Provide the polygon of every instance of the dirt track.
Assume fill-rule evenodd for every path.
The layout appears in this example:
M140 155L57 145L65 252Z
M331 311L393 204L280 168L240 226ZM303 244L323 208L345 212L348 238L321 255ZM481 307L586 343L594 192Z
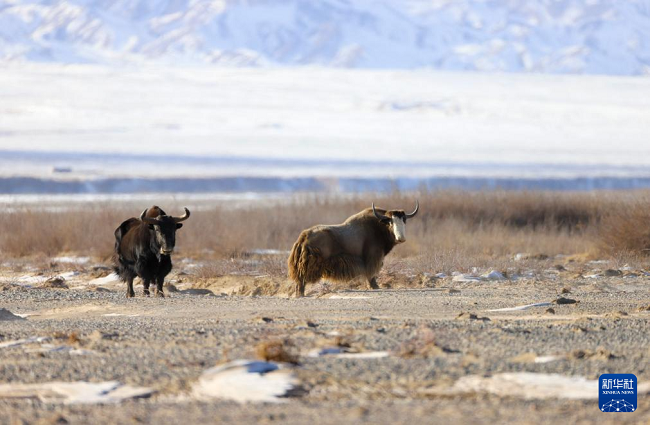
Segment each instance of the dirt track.
M480 393L452 394L447 392L461 376L527 371L597 379L601 373L635 373L640 384L650 381L650 312L642 308L650 306L647 277L627 278L614 277L566 282L440 282L433 288L363 292L349 291L295 300L280 297L216 295L204 290L170 293L166 299L141 298L141 287L136 287L137 298L126 300L121 289L29 289L16 287L0 292L0 306L26 316L26 320L0 321L0 343L35 336L49 337L48 344L32 343L0 349L0 383L27 383L57 381L119 381L125 384L154 388L151 398L124 401L117 405L63 405L31 400L0 400L0 423L31 423L41 419L52 422L62 417L74 423L179 423L239 422L318 423L364 422L373 423L435 422L460 423L566 423L587 422L638 423L650 420L650 396L639 395L639 409L633 414L607 414L599 412L597 400L531 400ZM287 352L300 360L295 372L301 383L302 393L282 404L239 404L229 401L196 401L190 391L203 370L228 360L255 358L258 343L280 340ZM313 349L347 345L346 350L358 352L388 352L386 357L369 359L307 356ZM510 312L494 312L490 310L556 300L563 286L571 291L563 296L580 302L573 304L545 306ZM71 346L84 354L42 349L51 346ZM554 355L553 360L541 364L534 359Z

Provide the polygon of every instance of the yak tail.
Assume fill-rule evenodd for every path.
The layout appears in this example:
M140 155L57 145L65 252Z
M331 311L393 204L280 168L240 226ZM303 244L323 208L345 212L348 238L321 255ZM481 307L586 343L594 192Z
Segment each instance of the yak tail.
M114 273L121 277L123 273L120 255L121 241L123 235L122 232L123 230L121 226L116 229L114 233L115 237L115 243L114 252L112 256L113 269Z
M115 253L112 258L113 264L112 268L113 272L117 275L122 282L127 282L128 280L129 273L127 269L124 265L121 258Z
M126 281L128 273L124 264L128 262L121 256L121 245L123 237L128 231L138 220L134 218L130 218L122 223L114 232L115 240L114 252L112 256L113 269L114 273L118 275L122 281Z
M293 246L288 261L288 274L290 279L299 284L312 283L317 282L321 277L323 269L323 262L318 249L310 247L307 240L308 234L303 231Z

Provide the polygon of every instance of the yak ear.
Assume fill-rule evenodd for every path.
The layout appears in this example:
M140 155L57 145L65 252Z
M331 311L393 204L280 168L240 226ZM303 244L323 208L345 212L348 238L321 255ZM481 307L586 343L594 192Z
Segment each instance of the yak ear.
M176 229L179 229L184 226L183 225L182 223L177 223L176 225Z

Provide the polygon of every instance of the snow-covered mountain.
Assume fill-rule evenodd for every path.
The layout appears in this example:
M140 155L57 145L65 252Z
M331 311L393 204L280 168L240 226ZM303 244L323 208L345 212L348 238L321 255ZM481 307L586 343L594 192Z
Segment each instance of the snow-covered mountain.
M214 63L224 65L298 65L309 64L344 67L406 69L424 67L452 70L516 71L634 75L650 73L650 0L277 0L0 0L0 61L23 61L118 64L145 61L160 61L168 63Z

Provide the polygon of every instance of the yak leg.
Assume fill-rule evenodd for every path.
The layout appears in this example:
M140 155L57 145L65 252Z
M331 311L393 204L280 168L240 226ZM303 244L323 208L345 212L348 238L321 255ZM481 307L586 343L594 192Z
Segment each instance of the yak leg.
M156 278L156 286L157 284L156 291L156 297L160 297L164 298L165 296L163 290L164 276L160 276Z
M304 279L300 279L300 281L296 283L295 292L295 297L297 298L304 297L305 293L305 291L306 283Z
M373 277L368 279L368 283L369 289L379 289L379 287L376 281L376 277Z
M365 276L367 280L369 289L379 289L376 278L380 271L383 265L383 259L384 259L382 251L375 247L370 247L364 251L363 260L365 272Z
M127 298L131 298L135 296L133 285L133 282L134 278L130 276L127 281L127 289L126 296Z
M172 269L172 264L170 256L166 255L160 256L160 258L156 273L155 274L155 281L157 286L156 291L156 297L165 297L163 289L163 285L165 277Z
M149 292L150 282L152 282L148 279L143 279L144 292L143 292L146 297L150 296L150 290Z

